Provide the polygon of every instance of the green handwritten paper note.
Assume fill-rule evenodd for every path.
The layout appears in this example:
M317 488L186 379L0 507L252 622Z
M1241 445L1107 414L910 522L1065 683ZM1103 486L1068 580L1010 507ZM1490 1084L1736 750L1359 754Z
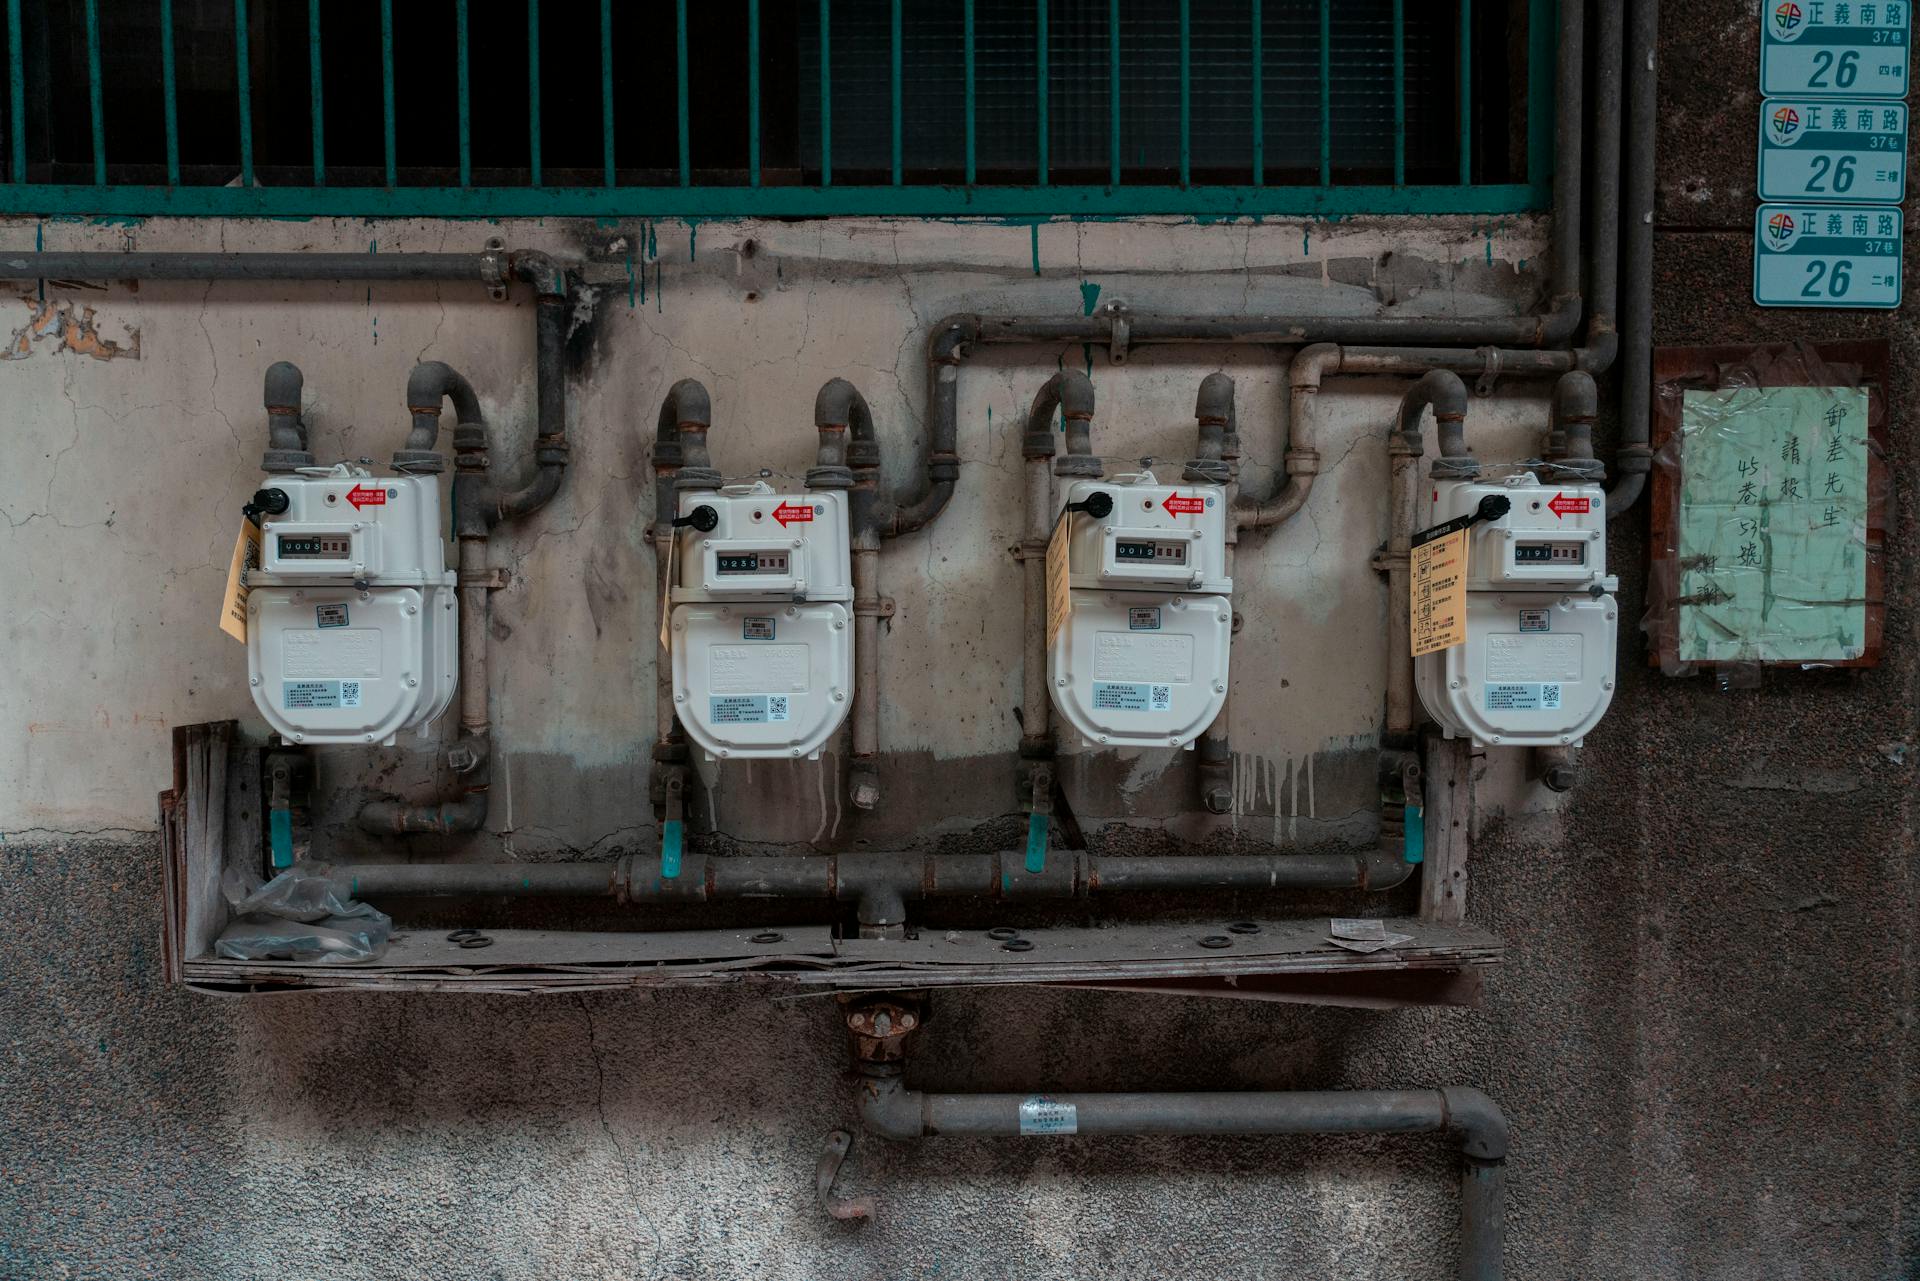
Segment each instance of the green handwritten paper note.
M1750 387L1684 392L1681 428L1681 503L1678 539L1679 594L1678 657L1689 662L1818 662L1859 658L1864 651L1867 558L1868 392L1861 388Z

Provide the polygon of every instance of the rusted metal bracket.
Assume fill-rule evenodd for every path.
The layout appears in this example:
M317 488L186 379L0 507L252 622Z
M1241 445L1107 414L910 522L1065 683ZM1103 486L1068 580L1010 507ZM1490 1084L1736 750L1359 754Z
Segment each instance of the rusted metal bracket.
M1397 570L1404 571L1410 570L1410 555L1406 553L1394 553L1383 547L1375 552L1368 562L1370 566L1376 573L1389 574Z
M1474 385L1475 396L1487 397L1493 394L1498 379L1501 373L1502 357L1499 349L1491 346L1477 348L1475 353L1483 359L1483 368Z
M483 587L490 591L503 590L510 581L510 571L503 567L494 567L476 574L461 574L457 581L459 587Z
M835 1220L857 1222L871 1220L874 1216L875 1205L872 1196L840 1197L833 1192L833 1185L840 1169L850 1153L852 1142L851 1132L844 1130L833 1130L827 1136L816 1167L816 1191L822 1209Z
M1121 366L1128 360L1131 331L1131 309L1124 301L1114 300L1102 306L1101 311L1110 323L1109 352L1110 363Z
M496 302L507 301L510 270L504 240L498 237L491 237L485 243L484 250L480 257L482 278L488 289L489 297Z

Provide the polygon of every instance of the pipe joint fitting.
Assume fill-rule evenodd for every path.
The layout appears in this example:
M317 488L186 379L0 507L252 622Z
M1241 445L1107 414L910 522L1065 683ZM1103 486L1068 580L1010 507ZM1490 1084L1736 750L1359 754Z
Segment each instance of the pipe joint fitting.
M1509 1127L1503 1112L1491 1098L1480 1090L1469 1087L1445 1087L1440 1090L1447 1119L1447 1130L1459 1138L1463 1154L1472 1159L1484 1161L1504 1161L1508 1155Z
M1195 484L1215 484L1224 485L1231 480L1231 465L1223 459L1211 459L1197 458L1188 460L1182 472L1183 482Z
M1029 460L1042 460L1055 458L1058 451L1058 443L1056 435L1050 431L1037 431L1029 430L1022 436L1022 456Z
M1301 448L1292 448L1284 452L1283 459L1285 470L1288 476L1305 477L1317 475L1320 471L1321 455L1317 450Z
M1071 454L1055 458L1053 466L1054 473L1057 477L1099 479L1104 473L1104 465L1098 457L1087 455L1074 455Z

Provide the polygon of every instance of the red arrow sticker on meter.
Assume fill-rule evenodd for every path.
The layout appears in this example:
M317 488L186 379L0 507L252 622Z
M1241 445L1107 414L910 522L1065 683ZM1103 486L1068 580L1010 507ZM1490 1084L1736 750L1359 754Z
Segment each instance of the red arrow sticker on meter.
M1205 500L1198 496L1182 496L1175 494L1167 497L1163 503L1165 510L1172 515L1200 515L1205 509Z
M783 503L772 512L774 517L784 528L791 522L810 522L814 520L814 508L810 505L796 505Z
M384 505L387 500L387 491L383 488L372 488L356 485L345 497L357 510L368 505Z
M1591 509L1591 501L1588 497L1569 498L1562 493L1556 495L1548 504L1549 509L1555 512L1557 518L1562 519L1568 513L1587 514Z

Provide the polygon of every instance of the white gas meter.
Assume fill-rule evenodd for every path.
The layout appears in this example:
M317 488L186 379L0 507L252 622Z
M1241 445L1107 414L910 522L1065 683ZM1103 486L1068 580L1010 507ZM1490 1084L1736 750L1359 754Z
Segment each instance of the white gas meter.
M1491 745L1577 745L1598 722L1612 700L1617 644L1617 579L1605 573L1605 491L1595 484L1543 485L1531 471L1495 480L1433 480L1429 525L1459 520L1506 501L1505 513L1467 526L1465 642L1415 659L1416 683L1423 705L1448 735Z
M447 569L439 490L433 475L376 478L364 468L342 465L273 477L248 508L260 519L259 567L249 573L247 641L250 687L257 709L283 738L307 744L393 743L401 730L425 726L447 708L456 686L457 623L454 573Z
M1055 708L1090 746L1188 746L1216 718L1226 699L1232 612L1224 549L1228 514L1223 487L1211 485L1160 486L1149 473L1070 484L1048 554L1049 628L1049 690Z
M846 492L837 489L780 495L764 482L680 494L670 637L675 709L686 732L712 758L816 757L843 721L851 705L853 689L850 540Z

